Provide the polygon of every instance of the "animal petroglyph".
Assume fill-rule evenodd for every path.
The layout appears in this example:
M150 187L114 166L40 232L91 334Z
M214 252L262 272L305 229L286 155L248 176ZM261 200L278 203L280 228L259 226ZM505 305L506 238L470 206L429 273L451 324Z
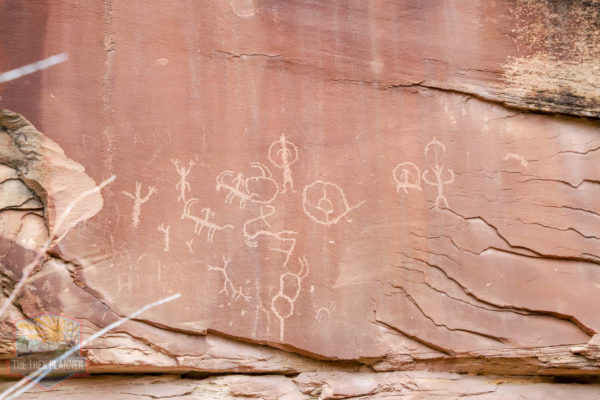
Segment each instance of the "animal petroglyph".
M195 216L191 213L191 206L200 200L196 198L191 199L187 200L184 206L184 210L182 214L181 219L190 219L195 223L194 232L197 235L201 235L200 234L205 227L207 230L207 241L212 244L215 232L220 231L226 229L233 229L233 225L228 225L220 226L208 220L216 214L209 208L204 208L200 211L204 213L204 217L202 218Z
M336 307L335 303L331 302L330 302L328 306L320 306L315 303L313 303L313 308L315 312L315 319L320 323L326 322L326 321L330 320L332 315L336 308Z
M231 260L229 256L222 256L223 263L223 267L218 267L207 264L208 271L215 271L220 272L223 276L224 281L223 283L223 287L218 293L222 293L236 301L242 299L249 303L251 297L243 293L242 287L236 288L233 283L233 282L229 276L227 269Z
M240 202L240 208L244 208L248 201L259 204L270 204L277 196L279 189L277 182L272 177L271 172L267 166L258 162L251 162L250 167L258 171L258 175L254 176L246 177L241 173L236 174L230 170L226 170L220 173L217 178L216 191L224 189L228 192L225 199L226 204L231 204L235 198L239 198Z
M156 193L156 188L151 186L149 188L147 193L143 198L141 195L142 182L136 182L136 186L135 195L125 191L122 191L123 194L130 198L134 200L132 215L133 226L134 228L138 226L140 221L141 206L149 200L152 194Z
M324 225L330 226L337 223L351 211L361 206L366 201L363 201L351 207L348 202L342 189L334 183L317 180L304 188L302 195L303 203L303 207L306 215L315 222ZM347 218L348 222L352 222L350 218Z
M278 168L283 170L283 189L281 193L285 193L289 185L292 192L296 192L293 185L293 180L290 167L292 164L298 160L298 149L296 145L286 139L285 134L282 134L279 140L272 143L269 148L268 153L268 157L272 164Z
M443 186L454 182L455 177L454 173L451 169L447 169L448 175L447 179L443 179L444 167L439 161L439 150L446 152L446 147L434 137L425 147L424 152L426 156L432 148L435 158L435 163L431 170L432 174L434 175L434 179L429 179L429 170L425 170L422 175L423 181L428 184L437 188L437 196L435 202L436 207L441 208L449 208L447 200L443 192Z
M163 239L164 244L163 249L164 253L169 251L170 237L170 226L165 226L164 224L160 224L157 229L164 234Z
M406 195L408 193L408 189L416 189L420 191L422 190L421 185L421 172L419 168L414 163L410 162L404 162L399 164L394 168L393 173L393 177L396 183L397 192L400 192L400 189L403 189Z
M519 161L521 165L525 168L528 166L528 161L523 157L519 154L515 153L508 153L503 157L503 161L508 161L509 159L513 159Z
M298 273L286 272L281 275L279 281L279 290L275 296L271 299L271 310L278 320L279 324L280 341L284 341L285 331L285 320L292 316L294 312L295 303L302 289L302 281L308 275L309 271L308 263L305 257L300 257L299 262L301 267Z
M289 261L296 244L296 239L294 236L298 233L291 230L284 230L273 232L267 218L271 216L275 213L275 207L268 205L260 205L260 215L257 217L246 221L243 226L244 242L250 247L258 247L258 237L270 237L280 242L283 247L269 247L269 250L283 253L285 257L282 267L285 267Z
M176 185L176 190L179 194L177 201L180 201L184 203L186 202L186 192L191 191L191 187L188 181L188 177L190 173L191 169L196 163L191 159L188 163L188 167L186 168L182 165L180 165L180 160L174 159L176 160L171 160L180 178L178 183Z

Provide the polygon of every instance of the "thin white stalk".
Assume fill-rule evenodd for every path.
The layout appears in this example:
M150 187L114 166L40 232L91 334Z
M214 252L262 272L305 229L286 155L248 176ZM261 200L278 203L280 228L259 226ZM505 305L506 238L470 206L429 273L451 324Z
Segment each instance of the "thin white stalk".
M34 63L23 66L0 74L0 83L1 83L17 79L23 76L34 73L41 70L46 69L50 67L63 62L68 59L68 54L64 53L60 53Z
M66 234L55 240L55 235L50 232L48 238L42 247L31 262L22 269L22 276L18 283L13 290L10 295L5 301L0 309L0 317L2 317L7 308L14 300L28 279L32 271L39 263L45 255L50 246L59 242ZM101 190L101 189L115 180L116 176L113 175L95 187L81 193L70 202L59 217L54 228L54 232L59 231L66 218L77 202L88 196Z
M149 309L166 303L172 301L181 297L181 292L176 294L162 299L146 305L126 317L119 320L107 326L79 344L53 360L53 361L40 368L7 389L0 396L0 400L11 400L15 399L22 394L38 383L53 370L52 365L56 365L86 345L102 335L120 325L138 316ZM30 382L25 385L28 380Z

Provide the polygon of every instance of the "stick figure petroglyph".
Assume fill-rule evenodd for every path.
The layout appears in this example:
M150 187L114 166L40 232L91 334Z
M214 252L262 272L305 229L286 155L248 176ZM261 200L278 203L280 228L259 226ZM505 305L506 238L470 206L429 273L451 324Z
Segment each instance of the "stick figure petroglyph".
M283 170L283 189L281 193L286 193L288 184L294 194L296 191L293 185L293 181L290 166L298 160L298 149L295 144L287 140L283 132L279 140L272 143L269 148L268 153L268 158L274 166Z
M236 174L230 170L226 170L220 173L217 178L216 190L224 189L228 192L225 199L226 204L231 204L236 197L240 199L240 208L245 208L246 202L248 201L259 204L270 204L276 197L279 191L278 183L272 177L271 172L267 166L258 162L249 163L251 168L258 170L259 175L246 177L241 173ZM228 179L231 183L226 183Z
M231 260L230 256L222 256L223 263L223 267L218 267L207 264L208 271L216 271L220 272L223 276L224 282L223 287L218 293L225 293L226 296L231 297L235 301L242 299L249 303L251 296L244 294L241 286L238 288L235 287L228 273L227 268Z
M315 312L315 318L318 322L322 323L331 319L331 317L336 308L336 304L333 302L329 302L329 306L320 306L315 303L313 303L313 308Z
M503 161L506 161L510 159L514 159L520 162L521 165L526 168L528 165L528 163L526 159L519 154L515 153L508 153L503 157Z
M269 247L269 250L280 252L284 254L285 258L282 266L286 267L295 247L296 241L295 235L298 233L291 230L284 230L273 232L267 218L271 216L275 213L275 207L268 205L260 205L260 215L257 217L246 221L243 226L244 243L250 247L258 247L258 238L261 236L271 237L281 242L281 244L287 243L289 248Z
M443 177L444 166L439 164L439 158L438 149L440 149L444 152L446 152L446 147L434 137L425 147L424 152L426 156L431 148L433 150L435 157L435 165L430 169L435 177L435 180L428 179L428 174L429 170L425 170L422 175L423 181L428 184L437 188L437 196L435 202L435 206L438 208L442 208L442 203L445 208L449 208L447 200L443 192L444 185L454 182L455 176L453 170L447 169L449 176L445 181Z
M207 241L212 244L215 232L220 231L226 229L233 229L233 225L228 225L220 226L210 221L209 222L210 217L214 217L215 213L209 208L204 208L200 211L204 213L204 218L200 218L191 214L191 206L200 200L196 198L193 198L186 201L181 219L188 219L192 220L195 224L194 231L196 235L200 235L203 228L207 228Z
M299 273L286 272L281 275L279 281L279 292L271 299L271 309L277 318L279 322L280 341L284 341L285 331L285 320L293 315L295 303L302 289L302 281L308 275L309 271L308 263L305 257L299 257L299 262L301 267Z
M185 198L186 191L191 191L191 187L187 179L190 173L191 169L196 163L191 159L188 163L188 167L186 168L182 165L178 164L181 162L177 159L173 159L175 160L171 160L176 170L180 177L179 181L176 185L176 190L179 194L177 201L182 201L184 204L186 201L186 196Z
M397 193L402 188L406 194L408 193L407 189L416 189L420 191L422 190L421 185L421 172L419 168L414 163L410 162L404 162L399 164L394 168L393 173L393 177L396 183Z
M170 237L170 225L166 226L164 224L160 224L157 229L164 234L164 245L163 249L164 253L169 251Z
M141 197L142 182L136 182L136 186L135 195L125 191L122 191L123 194L130 198L134 200L132 215L133 226L134 228L138 226L140 221L139 219L141 211L141 206L148 201L152 194L156 193L156 188L152 186L149 187L147 194L143 197Z
M339 186L333 183L317 180L304 188L302 195L304 212L307 216L316 223L329 226L336 224L351 211L361 206L365 201L360 202L354 206L350 207L343 191ZM351 218L347 218L347 222L351 222Z

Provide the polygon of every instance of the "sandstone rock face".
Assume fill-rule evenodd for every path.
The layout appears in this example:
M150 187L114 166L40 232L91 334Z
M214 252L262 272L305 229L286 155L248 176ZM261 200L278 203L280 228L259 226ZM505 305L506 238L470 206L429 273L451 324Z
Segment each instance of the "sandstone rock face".
M178 398L415 398L429 392L440 398L596 398L599 387L559 384L541 376L599 376L600 314L600 168L600 1L503 0L458 2L411 1L343 2L236 0L207 2L29 2L0 5L0 73L64 52L67 61L0 84L0 245L3 296L8 297L23 274L23 267L42 251L43 259L3 317L0 349L5 358L12 356L12 321L46 312L80 320L83 338L158 299L179 292L181 298L150 310L84 347L93 373L170 373L159 377L94 378L69 381L66 395L104 393L111 384L116 398L132 399L147 396ZM100 191L93 188L114 174L115 181ZM487 379L453 373L489 374ZM538 376L518 381L516 375Z

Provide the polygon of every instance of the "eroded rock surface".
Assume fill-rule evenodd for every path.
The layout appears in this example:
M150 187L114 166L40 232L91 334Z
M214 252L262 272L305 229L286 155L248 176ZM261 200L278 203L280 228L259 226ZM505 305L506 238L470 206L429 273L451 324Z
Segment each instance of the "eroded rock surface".
M114 400L131 400L152 398L189 400L214 399L310 400L359 399L428 399L451 400L466 398L477 400L503 400L516 398L531 399L556 399L591 400L600 398L599 385L591 385L556 383L549 379L486 377L463 376L449 373L401 372L375 374L369 373L336 373L303 373L293 378L280 375L251 376L247 375L229 375L203 379L189 378L183 379L177 375L153 376L128 376L114 377L102 376L84 379L72 379L55 389L47 392L37 389L24 395L21 399L37 399L55 395L67 400L103 397L109 392ZM9 383L2 382L0 388L5 389ZM524 397L524 387L528 388Z
M375 398L435 392L439 398L510 398L514 393L536 399L551 389L588 399L594 388L526 379L523 384L443 373L553 376L596 376L600 371L598 347L600 283L600 125L599 2L509 0L457 2L334 2L233 0L216 2L146 2L142 13L134 2L54 2L42 8L3 6L1 35L45 37L43 48L19 49L16 40L1 43L2 71L58 53L68 53L69 61L0 86L1 105L31 117L38 129L15 111L0 112L0 240L3 295L8 297L26 265L49 237L63 239L50 249L5 317L0 342L5 359L11 355L11 320L43 313L63 314L80 321L83 338L159 298L180 292L182 298L149 311L85 347L93 373L268 374L263 377L233 375L188 382L174 376L141 379L114 392L125 398L138 398L147 387L167 387L164 397L199 398L202 387L225 396L273 398ZM56 221L75 199L114 173L116 182L78 202L62 225ZM74 382L65 392L94 391L117 377ZM44 21L44 27L27 30L18 21Z

